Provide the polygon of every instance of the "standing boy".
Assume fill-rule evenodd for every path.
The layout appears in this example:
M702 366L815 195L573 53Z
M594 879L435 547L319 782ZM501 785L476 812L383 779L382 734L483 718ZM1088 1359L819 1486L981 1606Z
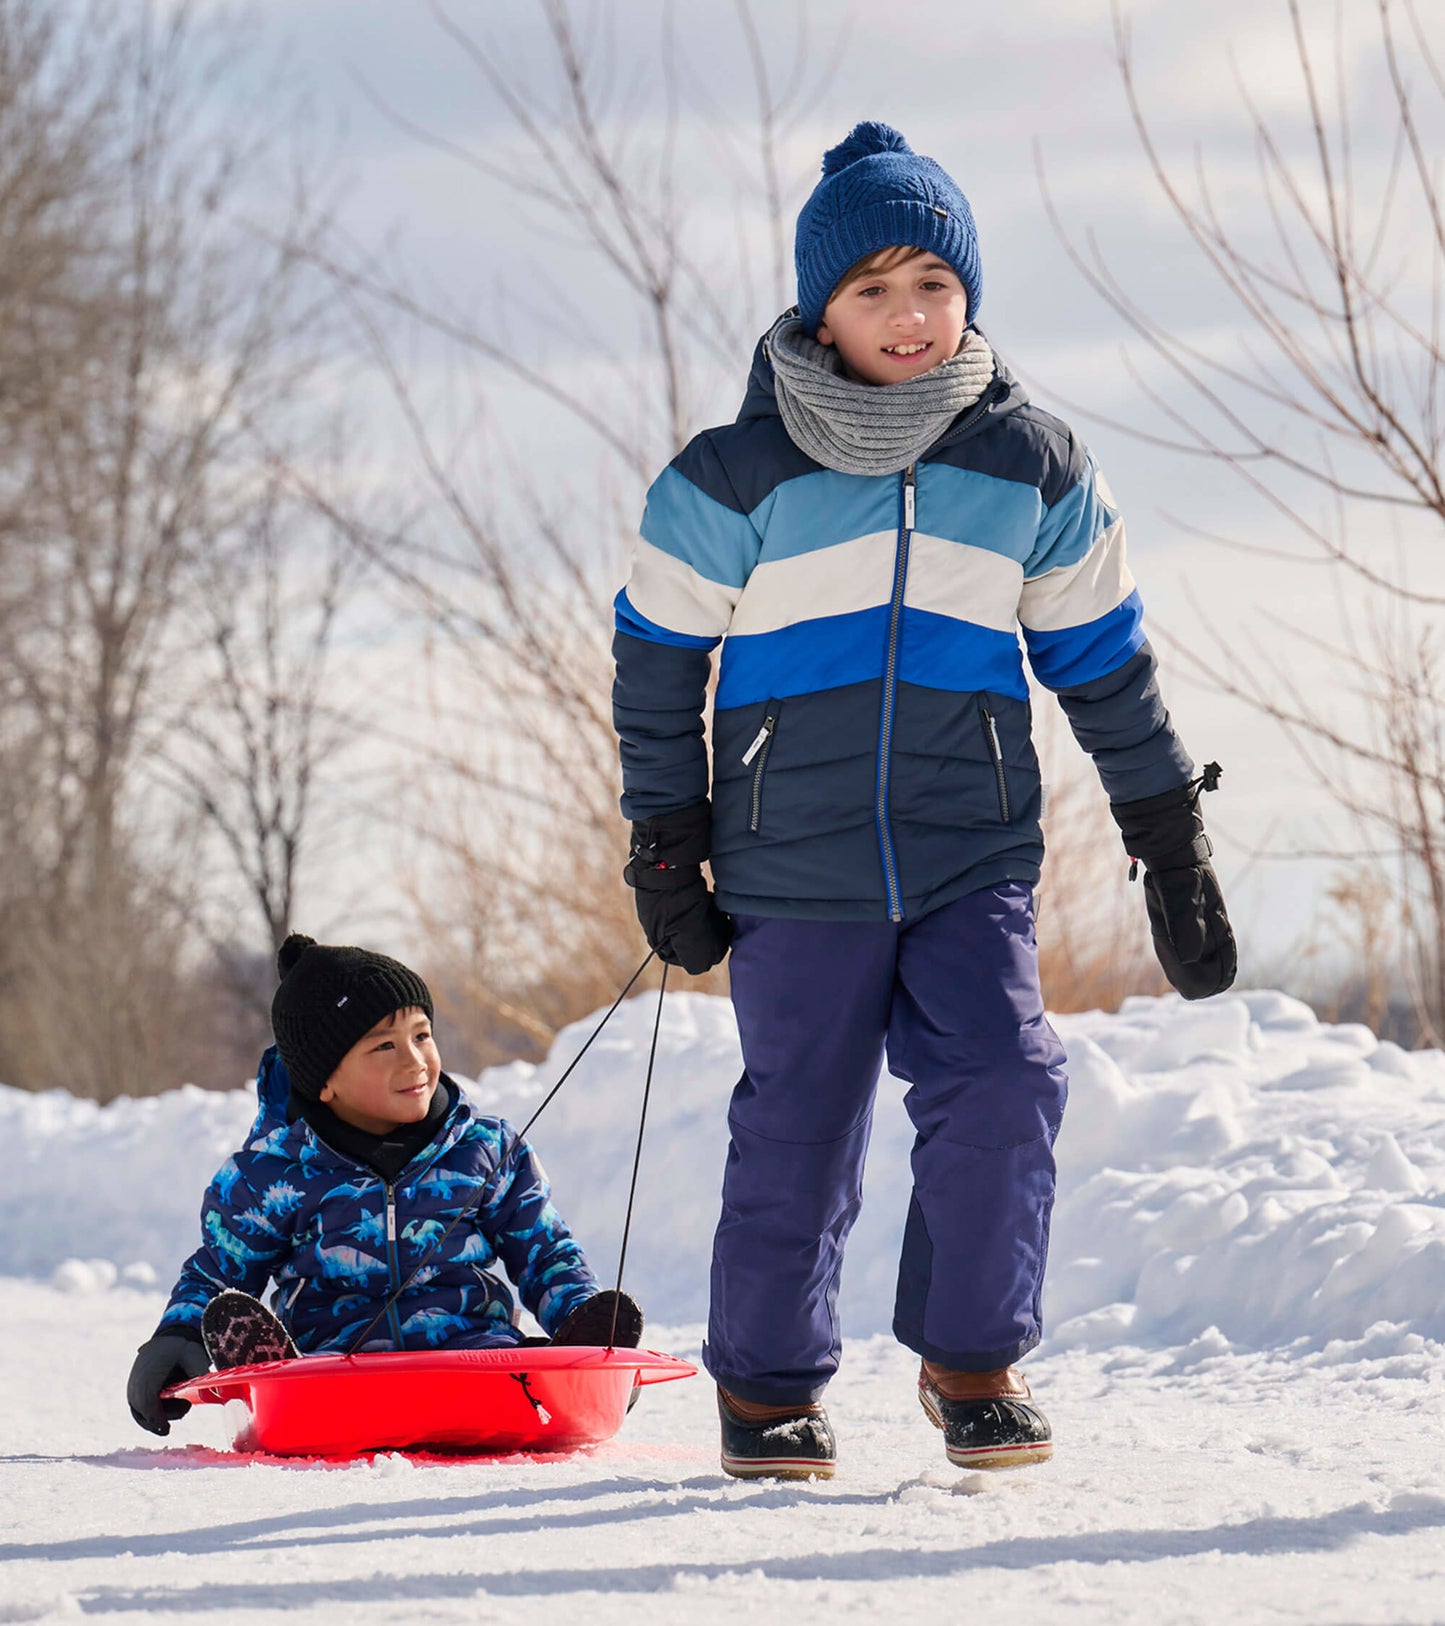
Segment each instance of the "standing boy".
M1081 746L1092 755L1131 857L1142 863L1154 942L1167 975L1186 997L1203 998L1231 985L1236 955L1197 806L1200 783L1160 698L1114 501L1091 456L1061 421L1029 404L975 325L982 290L978 245L968 201L948 175L885 124L864 123L830 153L796 228L799 303L760 342L738 421L697 436L652 485L629 583L617 600L615 713L633 845L627 872L649 940L665 960L698 974L727 954L745 1067L733 1098L705 1360L719 1387L724 1469L741 1477L831 1474L836 1449L819 1399L840 1355L835 1303L845 1241L856 1215L880 1059L911 1087L904 1101L917 1131L893 1331L921 1356L920 1399L959 1465L996 1468L1045 1459L1052 1434L1014 1363L1036 1345L1055 1169L1051 1150L1065 1101L1064 1054L1043 1013L1031 908L1042 857L1040 787L1018 631L1036 679L1057 694ZM711 796L701 720L712 649L724 638L714 715Z

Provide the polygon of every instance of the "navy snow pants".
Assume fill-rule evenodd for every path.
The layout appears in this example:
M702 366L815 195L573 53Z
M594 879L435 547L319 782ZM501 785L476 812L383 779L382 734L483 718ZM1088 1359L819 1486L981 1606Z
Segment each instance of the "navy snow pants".
M1009 1365L1040 1341L1040 1299L1054 1189L1053 1144L1066 1098L1063 1049L1045 1017L1037 970L1031 887L1012 881L968 895L912 922L843 922L736 915L730 977L745 1066L728 1113L731 1136L715 1243L705 1366L722 1387L750 1402L789 1405L816 1400L837 1368L840 1351L836 1298L846 1239L858 1212L874 1095L885 1050L890 1071L911 1086L904 1103L917 1133L912 1154L913 1191L905 1229L893 1326L902 1344L951 1369L982 1371Z

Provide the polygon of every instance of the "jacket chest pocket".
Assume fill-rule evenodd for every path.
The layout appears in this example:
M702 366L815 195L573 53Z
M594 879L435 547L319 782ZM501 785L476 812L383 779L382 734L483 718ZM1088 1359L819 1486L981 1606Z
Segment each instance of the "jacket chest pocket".
M1010 823L1010 807L1007 777L996 718L986 703L980 705L980 716L986 745L995 780L1000 819L1004 823Z
M748 828L751 834L758 834L760 829L764 781L783 702L774 700L768 702L762 724L741 759L744 766L752 768L752 774L748 802Z

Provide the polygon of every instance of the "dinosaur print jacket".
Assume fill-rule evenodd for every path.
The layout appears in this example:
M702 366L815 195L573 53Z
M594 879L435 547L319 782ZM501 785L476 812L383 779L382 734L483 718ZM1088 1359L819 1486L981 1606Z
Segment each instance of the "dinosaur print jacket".
M260 1110L244 1148L228 1158L207 1189L201 1208L202 1244L183 1267L157 1331L197 1336L206 1303L228 1287L261 1297L269 1280L276 1284L270 1303L303 1353L346 1351L423 1259L425 1263L362 1347L367 1350L494 1347L518 1343L512 1287L549 1336L573 1308L598 1290L580 1247L551 1203L549 1183L535 1155L507 1122L475 1113L452 1080L442 1076L451 1104L437 1133L392 1181L329 1147L304 1120L286 1121L289 1080L273 1046L263 1056L257 1080ZM474 1202L468 1217L444 1238L452 1219Z

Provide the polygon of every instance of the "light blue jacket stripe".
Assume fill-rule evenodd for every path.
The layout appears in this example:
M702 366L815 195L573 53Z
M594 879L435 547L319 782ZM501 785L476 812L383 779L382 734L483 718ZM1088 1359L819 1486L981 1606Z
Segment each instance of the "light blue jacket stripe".
M631 603L624 587L617 595L614 601L616 630L643 640L683 648L710 651L720 642L720 638L695 636L674 631L659 625L641 614Z
M779 561L896 528L897 492L895 480L819 470L781 483L748 516L724 506L669 466L650 489L641 527L643 538L710 581L741 590L758 560ZM920 532L986 549L1021 561L1028 577L1078 562L1116 515L1096 489L1092 461L1087 479L1074 486L1045 513L1034 486L944 464L924 464L918 472L916 529Z
M1012 634L962 621L952 617L905 607L900 645L899 680L911 685L958 693L985 691L1027 700L1028 691L1018 639Z
M724 645L715 704L720 709L815 692L882 677L890 607L882 605L862 611L810 620L771 633L729 636Z
M779 484L749 515L752 524L766 540L763 559L771 562L811 553L857 537L896 530L898 485L895 479L852 475L821 469ZM925 463L918 469L916 531L1004 554L1021 562L1033 551L1043 510L1037 487L944 464Z
M1137 589L1114 610L1085 625L1047 633L1023 628L1031 668L1040 682L1052 689L1062 689L1092 681L1120 667L1143 646L1142 605Z
M710 581L740 590L758 559L761 539L746 515L721 505L671 466L660 475L648 492L641 530L643 537L658 549L673 556Z
M752 512L749 520L758 533L767 537L766 559L771 562L810 553L859 537L897 530L900 482L886 477L862 476L822 469L786 481L774 488Z
M1044 509L1037 486L943 463L924 463L918 468L916 532L998 553L1022 563L1034 551Z
M1032 578L1054 569L1078 563L1088 552L1098 538L1118 516L1099 490L1097 466L1091 455L1088 460L1086 478L1066 492L1044 515L1038 528L1034 551L1024 565L1025 578Z

